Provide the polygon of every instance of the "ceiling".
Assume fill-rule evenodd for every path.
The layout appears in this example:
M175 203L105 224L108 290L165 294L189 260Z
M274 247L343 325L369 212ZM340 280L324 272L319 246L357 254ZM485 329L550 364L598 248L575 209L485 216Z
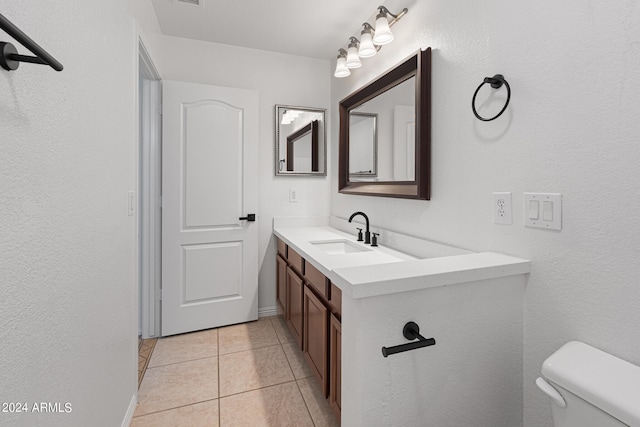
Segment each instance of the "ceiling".
M340 47L346 47L349 36L358 32L361 25L375 13L378 6L384 2L380 0L199 0L200 5L186 3L179 0L152 0L155 11L162 33L167 35L244 47L322 59L331 59L336 56Z

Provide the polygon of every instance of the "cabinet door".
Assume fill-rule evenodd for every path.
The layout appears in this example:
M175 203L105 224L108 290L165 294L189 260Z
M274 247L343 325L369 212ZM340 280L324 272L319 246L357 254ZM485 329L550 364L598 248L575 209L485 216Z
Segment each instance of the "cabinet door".
M287 274L287 265L285 260L279 255L277 255L277 300L278 304L282 310L285 319L289 318L288 317L286 298L287 290L286 292Z
M289 267L287 267L287 313L288 315L287 322L293 334L300 349L302 349L303 327L303 300L304 288L302 279Z
M329 388L329 404L336 414L339 421L341 416L341 322L333 315L330 316L330 336L329 345L330 359Z
M326 306L314 293L309 286L305 286L304 295L304 324L303 347L304 356L321 386L322 391L325 397L328 395L328 331L329 311Z

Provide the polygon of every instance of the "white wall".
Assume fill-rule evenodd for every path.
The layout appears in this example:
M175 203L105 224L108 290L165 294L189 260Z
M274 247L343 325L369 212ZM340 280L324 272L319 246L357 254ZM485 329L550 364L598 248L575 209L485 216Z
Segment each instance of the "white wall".
M131 1L85 2L65 0L50 2L2 1L1 12L63 63L65 69L59 73L43 65L23 64L15 71L0 70L0 315L0 402L26 402L30 404L45 402L71 405L71 413L20 414L0 413L0 425L45 425L52 426L121 425L137 391L137 291L135 273L135 216L127 216L127 191L135 189L135 159L137 146L135 130L136 44L133 6ZM139 1L136 10L142 14L150 12L150 2ZM11 40L0 30L0 40ZM19 45L19 52L29 53Z
M329 215L330 181L328 177L275 177L275 105L280 104L305 107L330 108L330 61L314 59L174 37L164 36L162 40L162 74L165 79L257 90L259 94L259 134L260 160L259 181L260 207L258 224L260 228L259 255L261 260L259 282L259 311L273 313L276 305L275 264L276 251L272 236L272 220L274 216ZM289 188L298 189L298 203L289 203ZM332 126L332 121L328 120L327 126ZM326 141L330 144L330 135Z
M369 214L372 224L479 251L492 250L532 260L532 271L526 289L524 351L524 425L542 426L551 424L549 401L533 385L544 359L568 340L581 340L640 365L640 312L639 215L640 141L640 81L637 76L640 65L640 6L635 2L541 2L529 3L494 0L487 2L448 1L412 2L393 0L384 3L393 13L408 5L410 11L393 29L397 39L345 79L332 79L332 105L421 47L433 47L432 198L429 202L331 194L331 214L344 217L359 209ZM490 123L479 122L470 109L472 95L484 77L502 72L513 89L511 103L504 116ZM522 193L528 191L563 193L563 231L557 232L523 227ZM492 224L491 205L493 191L513 192L514 224L509 226ZM337 126L332 126L332 137L332 190L337 184ZM337 109L333 108L333 123L337 125Z

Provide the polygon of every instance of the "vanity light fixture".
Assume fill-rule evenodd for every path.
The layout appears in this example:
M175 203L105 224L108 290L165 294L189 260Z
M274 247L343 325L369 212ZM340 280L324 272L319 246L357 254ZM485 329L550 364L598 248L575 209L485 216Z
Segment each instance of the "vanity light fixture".
M351 74L350 70L347 68L346 63L347 53L343 48L339 49L339 54L337 58L337 62L336 69L334 75L339 78L346 77Z
M372 57L377 53L378 49L374 44L372 39L374 28L370 24L365 22L363 25L363 29L361 32L361 36L359 48L358 52L358 56L365 58Z
M351 69L361 67L362 64L358 55L358 48L359 42L357 38L351 36L347 51L346 66Z
M361 67L362 63L360 58L366 58L374 56L381 47L392 42L394 38L390 28L394 24L409 11L406 7L397 14L393 14L385 6L378 6L379 13L376 17L376 25L375 29L367 22L363 23L363 28L360 34L360 40L353 36L349 37L349 42L346 52L344 48L339 49L339 53L334 76L338 78L346 77L351 74L350 69ZM391 15L391 20L388 19Z

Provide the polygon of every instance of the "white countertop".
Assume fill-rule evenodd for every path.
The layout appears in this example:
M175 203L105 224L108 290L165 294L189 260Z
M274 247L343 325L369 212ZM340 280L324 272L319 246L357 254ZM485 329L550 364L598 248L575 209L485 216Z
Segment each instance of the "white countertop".
M530 261L492 252L474 253L423 240L424 245L433 247L431 257L426 258L413 256L384 246L372 247L356 241L355 236L326 225L279 225L275 223L274 234L292 248L326 276L346 294L352 298L362 298L494 278L529 273L530 269ZM329 254L311 242L347 240L352 244L366 249L365 251L343 254ZM437 255L437 247L442 247L442 256Z

